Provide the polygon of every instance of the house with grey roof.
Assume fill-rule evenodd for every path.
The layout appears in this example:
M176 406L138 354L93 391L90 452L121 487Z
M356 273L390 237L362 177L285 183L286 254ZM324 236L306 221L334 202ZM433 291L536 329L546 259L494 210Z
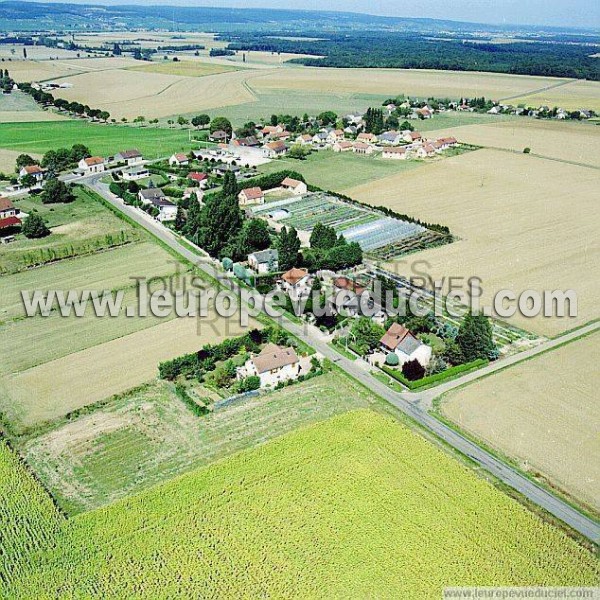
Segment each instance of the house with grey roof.
M394 353L398 356L400 366L409 361L416 360L424 367L428 366L432 353L432 348L424 343L413 335L406 327L397 323L393 323L380 340L380 348L384 354Z
M248 255L248 259L249 267L259 275L275 272L279 270L278 257L278 253L277 249L266 249L268 250L259 251Z

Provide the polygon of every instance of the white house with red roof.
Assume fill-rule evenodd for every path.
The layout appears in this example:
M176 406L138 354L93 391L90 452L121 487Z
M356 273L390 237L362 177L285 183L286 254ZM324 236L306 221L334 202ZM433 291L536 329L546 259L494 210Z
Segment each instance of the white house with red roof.
M0 236L5 232L9 232L21 226L21 221L17 216L18 210L8 198L0 197Z
M252 204L264 204L265 198L263 190L259 187L251 187L242 190L238 195L238 199L241 206Z
M380 345L381 349L385 354L394 353L398 356L400 366L409 361L416 360L424 367L428 366L432 353L432 348L424 343L413 335L407 328L402 325L397 323L393 323L380 340Z
M185 166L189 164L189 159L187 155L183 153L174 153L169 159L169 166Z
M208 176L206 173L198 172L191 172L187 174L187 179L196 182L202 189L206 186L208 182Z
M96 173L100 173L105 171L105 159L101 157L97 156L92 157L84 158L79 161L78 166L84 175L88 175Z
M301 195L307 193L308 189L306 183L289 177L286 177L280 185L282 189L292 192L295 195Z
M27 176L30 175L34 177L37 183L41 183L43 181L45 174L45 170L38 165L28 165L21 168L19 172L19 178L22 179Z

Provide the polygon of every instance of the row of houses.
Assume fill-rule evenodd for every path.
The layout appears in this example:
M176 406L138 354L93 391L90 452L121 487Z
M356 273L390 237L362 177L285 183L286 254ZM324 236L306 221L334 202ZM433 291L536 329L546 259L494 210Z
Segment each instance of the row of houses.
M94 156L83 158L78 162L78 170L83 176L105 172L104 171L109 168L122 164L128 167L136 167L143 164L143 154L136 149L131 149L120 152L113 156L106 158L99 156Z

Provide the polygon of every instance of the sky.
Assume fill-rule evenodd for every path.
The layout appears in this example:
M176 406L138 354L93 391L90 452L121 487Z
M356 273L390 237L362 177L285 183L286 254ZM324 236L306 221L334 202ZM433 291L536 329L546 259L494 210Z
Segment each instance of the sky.
M428 18L499 24L525 24L590 28L600 29L600 0L594 0L409 0L164 0L76 0L75 3L120 5L127 4L157 4L249 8L283 8L294 9L347 11L390 16Z

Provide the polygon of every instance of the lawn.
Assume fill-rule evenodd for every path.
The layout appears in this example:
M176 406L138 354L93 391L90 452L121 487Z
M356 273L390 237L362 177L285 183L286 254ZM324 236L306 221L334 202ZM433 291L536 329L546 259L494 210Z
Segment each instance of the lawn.
M0 274L13 273L30 267L64 258L90 253L144 239L145 235L121 219L102 204L95 194L83 188L75 188L76 199L73 203L43 204L38 195L14 200L15 207L26 213L36 213L43 217L51 231L51 235L38 239L28 239L23 235L18 235L16 241L6 245L0 245Z
M188 151L190 147L188 141L188 130L163 128L89 123L85 121L68 121L33 123L0 123L0 148L4 148L42 154L49 150L81 143L89 147L92 154L106 156L113 155L119 151L131 148L137 148L148 158L167 156L176 151Z
M10 576L10 596L27 598L38 597L342 597L439 598L445 586L596 586L600 572L594 555L396 420L362 409L313 425L106 507L62 521L51 506L40 506L43 496L23 471L17 471L18 486L10 474L0 482L0 497L11 500L3 512L11 533L7 550L3 548L3 564L18 564L18 568L0 573L0 581ZM17 521L40 532L15 561L11 541L22 539L12 524ZM59 531L43 527L39 514L48 514Z
M405 161L385 160L378 157L359 155L349 152L341 153L325 150L312 153L307 159L302 161L288 158L282 158L260 166L259 171L263 173L270 173L286 169L290 169L301 173L309 183L320 187L323 189L340 192L349 188L382 178L412 170L422 165L422 161Z
M155 382L118 397L107 405L24 443L20 448L64 510L75 513L99 507L182 473L208 464L245 448L252 447L297 428L352 409L367 407L377 399L344 374L333 372L260 397L248 399L200 418L194 416L175 394L171 385L164 382ZM200 396L210 395L208 390L198 390Z

